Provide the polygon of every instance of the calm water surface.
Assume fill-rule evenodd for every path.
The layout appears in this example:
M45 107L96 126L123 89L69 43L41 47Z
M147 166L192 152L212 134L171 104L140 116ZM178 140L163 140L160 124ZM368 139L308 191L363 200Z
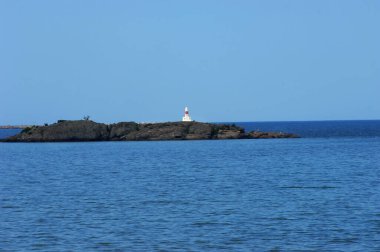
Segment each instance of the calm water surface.
M0 251L172 251L380 251L380 137L344 137L258 140L136 142L70 143L36 143L28 144L0 143Z

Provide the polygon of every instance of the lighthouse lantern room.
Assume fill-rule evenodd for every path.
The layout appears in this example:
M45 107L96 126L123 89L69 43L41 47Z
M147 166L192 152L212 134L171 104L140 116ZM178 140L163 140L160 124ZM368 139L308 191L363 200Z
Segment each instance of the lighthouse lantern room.
M182 116L182 121L184 122L188 122L192 121L190 115L189 117L189 112L188 107L185 107L184 114L183 118Z

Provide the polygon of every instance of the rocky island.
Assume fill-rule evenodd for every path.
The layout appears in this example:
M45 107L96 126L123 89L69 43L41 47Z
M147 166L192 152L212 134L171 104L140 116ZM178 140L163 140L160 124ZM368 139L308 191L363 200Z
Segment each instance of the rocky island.
M28 127L18 134L2 141L7 142L52 142L95 141L143 141L166 140L195 140L218 139L252 139L275 138L297 138L298 136L294 134L275 132L266 132L252 131L246 133L243 128L233 125L204 123L192 121L188 122L145 123L127 122L122 122L114 124L109 124L97 123L90 120L81 120L69 121L61 120L56 123L44 126L36 126Z

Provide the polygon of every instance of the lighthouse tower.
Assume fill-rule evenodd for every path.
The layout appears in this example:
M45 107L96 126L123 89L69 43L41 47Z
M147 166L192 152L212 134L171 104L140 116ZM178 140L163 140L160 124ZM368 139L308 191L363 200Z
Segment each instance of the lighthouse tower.
M184 122L188 122L192 121L190 115L189 117L189 112L188 107L185 107L184 113L185 113L183 117L182 118L183 123Z

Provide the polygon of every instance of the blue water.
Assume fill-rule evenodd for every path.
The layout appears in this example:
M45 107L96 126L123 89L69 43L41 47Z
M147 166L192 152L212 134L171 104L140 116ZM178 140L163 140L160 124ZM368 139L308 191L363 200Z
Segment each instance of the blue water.
M355 121L304 121L282 122L239 122L234 124L244 127L247 131L256 130L267 131L284 132L299 134L302 137L314 137L312 138L321 137L380 137L380 120L359 120Z
M21 133L21 129L0 129L0 139L4 139L11 136L18 134L20 131Z
M380 137L371 134L361 136L338 136L308 137L296 139L194 141L65 143L0 143L0 251L239 251L380 251Z

